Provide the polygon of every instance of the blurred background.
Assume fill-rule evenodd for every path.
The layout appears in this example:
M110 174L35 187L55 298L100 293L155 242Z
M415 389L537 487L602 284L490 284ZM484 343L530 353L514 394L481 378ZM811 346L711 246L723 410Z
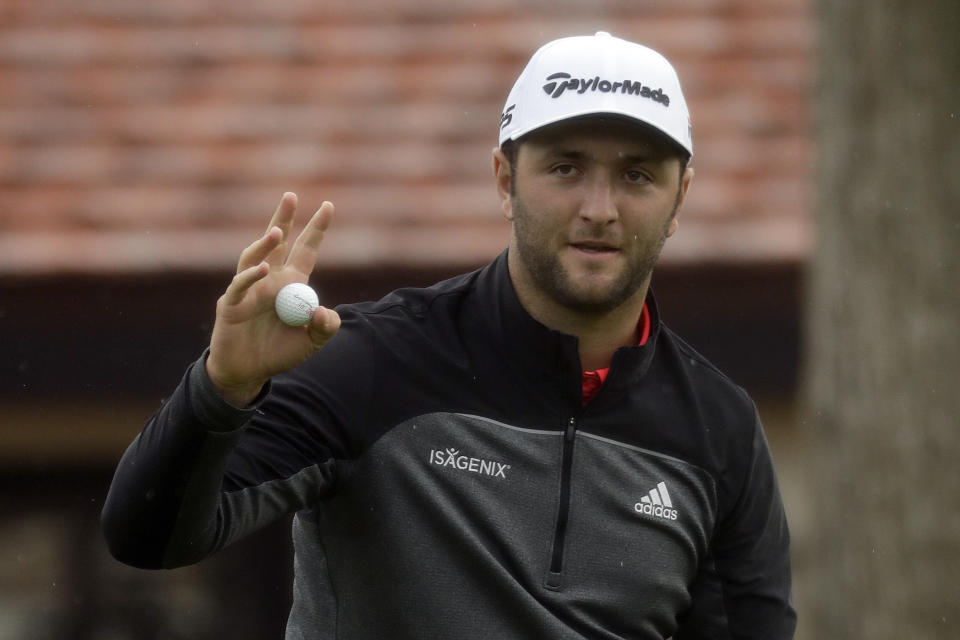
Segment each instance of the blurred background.
M953 286L958 248L958 10L949 2L816 3L812 0L642 2L635 0L327 0L125 2L120 0L1 0L0 5L0 530L0 639L281 638L292 584L289 521L281 521L198 566L150 573L124 567L108 556L96 521L115 465L126 446L208 342L216 299L230 280L239 251L262 232L283 191L298 192L303 218L328 198L338 210L312 281L326 304L377 298L399 285L422 285L487 263L505 247L509 230L497 207L490 157L506 92L534 49L553 38L602 30L657 48L677 66L693 117L696 179L653 281L666 322L755 397L771 441L793 534L798 638L954 637L960 508L957 472L957 296Z

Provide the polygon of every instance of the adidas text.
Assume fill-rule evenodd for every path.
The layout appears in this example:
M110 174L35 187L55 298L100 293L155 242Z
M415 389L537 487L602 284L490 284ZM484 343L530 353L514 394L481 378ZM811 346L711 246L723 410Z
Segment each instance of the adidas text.
M567 90L583 94L589 91L599 91L603 93L622 93L647 98L666 106L670 105L670 97L659 88L654 89L639 82L626 79L619 81L613 81L602 79L598 76L591 78L574 78L569 73L559 72L547 76L547 81L543 88L545 92L553 98L558 98Z
M661 505L652 505L638 502L633 506L636 512L646 515L651 515L671 520L676 520L678 517L678 512L674 509L667 508Z
M444 467L450 467L462 471L506 479L506 471L510 469L510 465L495 461L461 455L459 450L448 448L444 450L437 450L431 449L429 461L433 464Z

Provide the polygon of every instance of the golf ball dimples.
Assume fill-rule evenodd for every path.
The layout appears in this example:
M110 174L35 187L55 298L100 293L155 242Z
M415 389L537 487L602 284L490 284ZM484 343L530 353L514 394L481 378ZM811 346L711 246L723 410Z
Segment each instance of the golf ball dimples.
M315 290L303 283L292 283L283 287L278 293L275 300L275 310L280 319L285 323L292 326L303 326L309 322L315 309L319 306L319 300Z

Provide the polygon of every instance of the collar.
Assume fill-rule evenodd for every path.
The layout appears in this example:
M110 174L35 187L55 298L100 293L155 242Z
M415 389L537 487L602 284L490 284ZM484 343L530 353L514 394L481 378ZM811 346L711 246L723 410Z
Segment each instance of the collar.
M610 366L599 369L583 371L581 378L581 401L583 405L593 399L599 391L605 384L609 374L611 367ZM647 342L651 332L651 316L649 308L651 306L645 301L642 311L639 323L639 337L637 347L643 347Z
M506 250L479 273L476 283L478 298L473 310L477 316L472 319L484 324L484 333L492 331L495 344L500 345L496 355L501 360L500 365L516 369L520 376L541 376L552 385L558 384L579 408L582 391L582 371L579 358L577 338L551 329L535 320L520 303L509 276ZM620 347L614 354L606 384L615 390L634 386L647 371L652 361L661 327L660 316L652 290L647 295L646 304L650 318L648 339L643 345Z

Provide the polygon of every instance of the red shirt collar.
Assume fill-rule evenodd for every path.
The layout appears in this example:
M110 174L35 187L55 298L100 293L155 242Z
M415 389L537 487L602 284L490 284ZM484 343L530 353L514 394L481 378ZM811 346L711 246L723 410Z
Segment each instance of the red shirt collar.
M609 372L609 367L590 371L583 371L582 376L582 402L585 404L594 397L604 383ZM643 306L639 324L639 340L637 346L643 346L648 341L651 330L651 322L650 313L646 301Z

